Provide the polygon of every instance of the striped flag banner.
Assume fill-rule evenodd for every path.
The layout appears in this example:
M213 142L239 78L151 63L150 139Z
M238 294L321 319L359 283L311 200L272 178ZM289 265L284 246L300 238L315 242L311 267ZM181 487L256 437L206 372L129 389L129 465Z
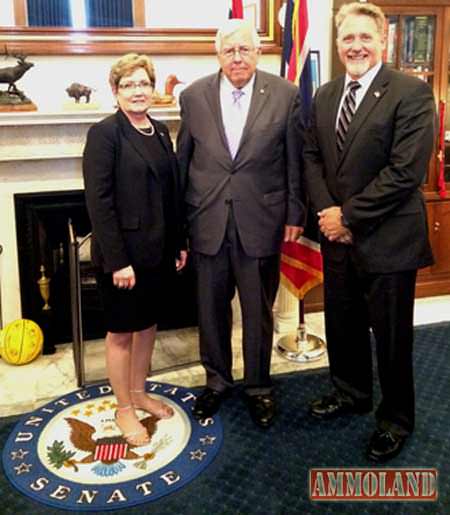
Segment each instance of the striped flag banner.
M243 5L243 0L231 0L231 2L229 12L229 18L238 18L242 19L244 18Z
M299 94L301 98L303 125L307 127L312 101L313 89L310 52L308 37L309 24L307 0L288 0L286 5L282 59L280 75L293 82L299 86ZM281 262L281 281L289 290L301 300L310 289L323 282L323 272L322 259L318 242L318 231L314 214L308 212L308 220L304 234L297 243L283 243Z
M281 283L298 298L302 299L309 290L322 283L323 279L322 266L322 259L319 244L308 238L301 237L298 243L290 242L284 244L283 252L281 258Z

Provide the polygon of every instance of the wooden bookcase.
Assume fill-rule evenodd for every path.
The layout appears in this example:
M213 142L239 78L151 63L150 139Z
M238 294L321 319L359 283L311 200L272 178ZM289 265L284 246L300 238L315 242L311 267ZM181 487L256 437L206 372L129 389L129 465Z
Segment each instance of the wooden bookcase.
M419 271L416 296L430 296L450 293L450 0L376 0L375 3L383 9L387 19L387 47L384 58L388 66L392 66L406 73L418 76L429 83L434 92L437 109L440 101L445 103L444 127L445 147L440 153L438 130L435 147L423 188L427 206L430 238L435 258L435 265ZM332 65L332 79L345 71L334 47ZM444 162L444 171L446 198L439 196L439 177L441 158ZM348 3L344 0L334 0L334 15L343 3Z

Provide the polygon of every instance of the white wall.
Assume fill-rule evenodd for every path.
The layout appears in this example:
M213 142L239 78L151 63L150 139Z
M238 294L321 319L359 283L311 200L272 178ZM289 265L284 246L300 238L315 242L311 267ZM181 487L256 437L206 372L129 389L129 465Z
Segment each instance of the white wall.
M308 0L308 5L310 32L310 46L311 50L320 50L321 79L322 84L326 82L330 79L331 72L332 42L332 0Z
M1 0L0 19L0 26L14 26L14 15L13 0Z

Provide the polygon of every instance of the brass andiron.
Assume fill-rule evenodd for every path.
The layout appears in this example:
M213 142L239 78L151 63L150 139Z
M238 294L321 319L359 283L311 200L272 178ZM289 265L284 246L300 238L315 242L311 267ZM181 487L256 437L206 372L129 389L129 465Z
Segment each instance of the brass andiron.
M43 311L47 311L51 309L50 305L48 303L50 296L50 283L51 279L45 276L45 268L42 264L40 267L41 278L37 282L39 286L39 289L41 296L45 303L42 309Z

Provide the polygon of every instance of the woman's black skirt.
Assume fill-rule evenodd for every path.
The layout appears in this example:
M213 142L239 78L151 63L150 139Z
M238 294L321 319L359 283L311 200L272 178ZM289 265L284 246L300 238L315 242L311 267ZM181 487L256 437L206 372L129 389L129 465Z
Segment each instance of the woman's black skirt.
M168 275L167 266L159 265L159 266L147 269L135 269L136 284L132 290L117 288L112 281L112 273L99 273L97 279L100 296L103 302L106 331L117 333L140 331L149 328L158 322L162 307L165 305L165 293L167 286L166 282Z

